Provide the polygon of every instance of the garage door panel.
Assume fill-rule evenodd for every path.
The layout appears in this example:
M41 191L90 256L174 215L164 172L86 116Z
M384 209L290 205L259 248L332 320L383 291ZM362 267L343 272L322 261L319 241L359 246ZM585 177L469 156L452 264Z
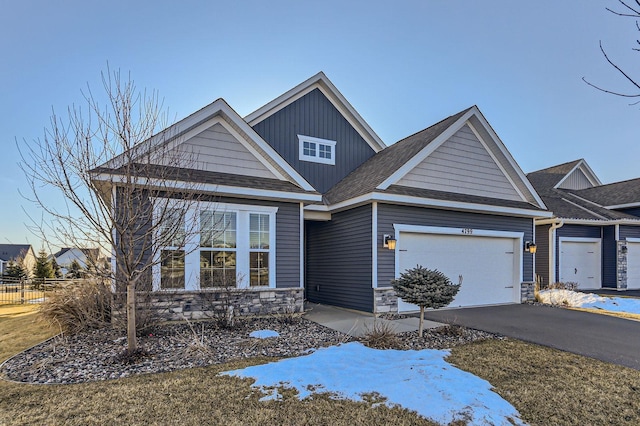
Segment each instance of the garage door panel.
M597 289L601 288L601 260L600 243L591 241L560 241L560 282L577 282L579 289Z
M401 233L398 246L399 254L399 268L401 272L419 265L427 268L440 270L456 284L462 275L462 285L460 291L450 306L453 307L519 302L519 274L517 268L519 264L516 253L517 239L507 238L411 233ZM407 310L411 307L401 303L399 308Z
M627 289L640 289L640 242L627 242Z

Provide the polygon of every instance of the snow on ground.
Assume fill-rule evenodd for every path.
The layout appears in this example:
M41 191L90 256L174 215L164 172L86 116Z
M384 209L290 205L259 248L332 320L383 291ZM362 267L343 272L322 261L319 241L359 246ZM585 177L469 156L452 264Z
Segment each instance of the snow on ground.
M272 337L279 337L279 333L275 331L271 330L258 330L250 333L249 337L255 338L264 339Z
M330 392L337 397L362 401L363 394L376 393L386 399L383 403L402 406L438 423L444 424L464 419L471 425L524 425L515 408L491 389L490 383L455 367L445 361L450 351L428 349L417 351L383 350L373 349L355 342L320 349L309 355L281 360L277 362L221 373L226 375L255 378L254 385L269 395L263 399L280 398L277 389L268 389L280 385L297 388L299 399L304 399L314 392Z
M577 307L596 310L605 310L617 312L622 312L634 314L640 314L640 299L617 297L604 297L593 294L583 293L566 290L554 290L545 290L538 292L543 303L551 304L566 305L572 307Z

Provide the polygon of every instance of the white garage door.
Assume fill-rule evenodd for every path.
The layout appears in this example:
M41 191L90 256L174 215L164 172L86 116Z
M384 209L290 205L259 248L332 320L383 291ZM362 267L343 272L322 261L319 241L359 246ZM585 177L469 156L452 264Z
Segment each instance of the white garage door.
M640 242L631 242L627 241L627 289L640 289Z
M600 240L564 240L560 238L560 256L559 261L560 265L560 282L577 282L579 289L601 289L601 263Z
M460 307L510 303L518 303L520 299L520 259L521 255L519 239L482 236L428 234L419 233L401 232L397 246L399 271L403 272L418 265L431 269L437 269L449 277L456 284L461 274L463 278L461 289L449 307ZM399 311L418 310L417 306L405 303L399 300Z

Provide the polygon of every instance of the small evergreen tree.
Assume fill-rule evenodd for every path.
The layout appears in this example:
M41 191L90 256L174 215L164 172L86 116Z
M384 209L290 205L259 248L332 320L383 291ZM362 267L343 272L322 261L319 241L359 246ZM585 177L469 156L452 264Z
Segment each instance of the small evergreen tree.
M453 284L450 279L441 272L437 270L431 270L419 265L400 274L400 278L390 281L398 296L406 302L418 305L420 309L419 335L421 338L423 334L424 308L431 308L436 309L447 306L451 303L458 292L461 284Z
M56 278L62 278L62 272L60 267L55 258L56 257L52 257L51 262L51 267L53 271L55 279Z
M22 265L22 262L17 262L11 259L8 263L4 273L5 276L15 278L24 278L28 275L25 269Z
M47 254L43 247L38 253L36 259L36 263L34 267L34 277L42 279L49 278L54 278L55 273Z

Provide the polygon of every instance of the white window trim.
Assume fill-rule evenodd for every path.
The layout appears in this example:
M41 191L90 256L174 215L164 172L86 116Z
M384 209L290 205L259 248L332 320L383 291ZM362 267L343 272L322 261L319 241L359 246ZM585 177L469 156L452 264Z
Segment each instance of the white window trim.
M336 152L335 148L337 141L330 140L324 139L308 136L298 134L299 144L299 160L331 165L335 165ZM315 143L316 145L316 154L313 156L304 154L304 142ZM320 149L320 145L331 146L331 154L332 154L330 159L320 157L319 154Z
M276 214L279 207L209 202L200 202L195 206L190 206L185 213L185 224L194 221L199 225L192 235L188 236L184 249L186 253L185 258L185 291L201 291L199 283L200 271L200 250L199 215L201 210L211 210L218 213L229 212L235 212L237 221L236 248L236 273L244 278L237 287L249 289L253 287L257 290L276 287ZM250 246L250 238L249 219L251 213L264 214L269 214L269 286L250 287L250 264L249 260ZM160 250L155 250L156 256L152 270L154 291L175 291L175 289L160 289L161 270L159 259ZM170 205L179 208L180 203L179 199Z

